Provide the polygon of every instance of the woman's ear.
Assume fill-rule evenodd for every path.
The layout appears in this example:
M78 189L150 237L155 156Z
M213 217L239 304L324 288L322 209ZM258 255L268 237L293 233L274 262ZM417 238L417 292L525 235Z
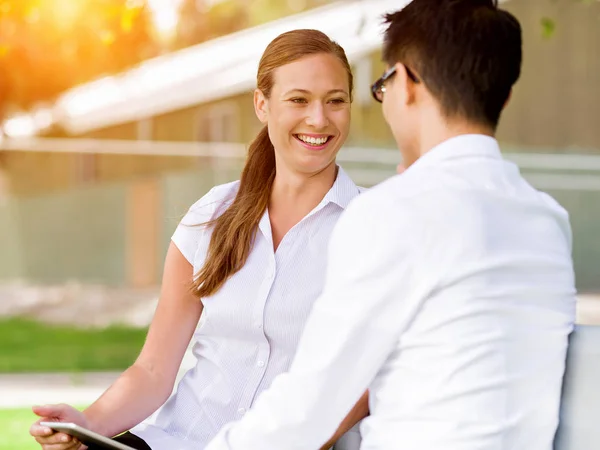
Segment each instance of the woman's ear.
M268 102L262 91L259 89L255 89L254 94L254 106L256 115L260 122L264 124L268 122Z

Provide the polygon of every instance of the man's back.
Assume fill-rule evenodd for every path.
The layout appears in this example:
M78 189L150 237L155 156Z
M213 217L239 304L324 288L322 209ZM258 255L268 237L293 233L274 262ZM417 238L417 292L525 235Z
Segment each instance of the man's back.
M575 317L575 291L571 252L571 233L566 212L547 195L537 192L521 178L516 167L503 161L495 138L501 116L522 69L522 29L516 17L498 7L498 0L412 0L399 10L385 15L382 55L386 70L370 87L375 100L382 103L383 115L408 170L355 199L338 221L330 239L325 287L315 302L289 372L279 376L238 424L226 426L208 450L285 449L308 450L320 447L346 418L368 388L370 415L362 422L363 450L551 450L558 419L559 401L568 339Z
M495 140L481 135L459 137L446 142L421 158L409 170L366 193L361 204L379 204L380 218L386 222L390 247L406 239L411 239L419 254L409 256L413 262L409 298L397 298L404 303L400 320L406 329L370 387L371 416L363 422L363 449L443 450L550 450L558 419L559 401L568 335L572 329L575 312L575 298L568 214L549 197L531 188L520 176L517 168L501 159ZM416 221L409 236L397 236L394 224L402 221L407 214Z

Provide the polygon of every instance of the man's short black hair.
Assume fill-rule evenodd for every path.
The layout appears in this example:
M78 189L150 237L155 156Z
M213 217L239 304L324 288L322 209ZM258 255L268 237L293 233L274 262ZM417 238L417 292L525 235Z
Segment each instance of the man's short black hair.
M496 128L502 110L513 86L520 76L522 56L522 36L520 24L512 14L498 8L497 1L491 0L414 0L403 9L385 16L385 21L388 25L384 38L383 59L390 67L399 61L413 70L441 105L442 113L449 117L458 117Z

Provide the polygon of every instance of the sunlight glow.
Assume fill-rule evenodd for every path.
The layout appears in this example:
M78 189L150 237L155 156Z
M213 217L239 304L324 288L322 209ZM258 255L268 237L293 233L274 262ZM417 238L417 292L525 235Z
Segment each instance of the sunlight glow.
M44 130L48 128L52 125L54 120L51 107L38 107L33 111L32 116L33 122L35 127L37 131Z
M149 8L152 12L154 25L157 32L162 39L169 39L175 31L178 23L179 13L179 9L181 4L181 0L147 0Z
M4 123L3 130L7 137L27 137L32 136L36 133L36 128L33 117L29 115L19 115L21 116L16 116L9 119Z
M86 5L84 0L75 1L71 0L47 0L40 2L39 8L31 12L30 19L35 20L36 17L53 17L55 22L63 29L71 27L82 15Z

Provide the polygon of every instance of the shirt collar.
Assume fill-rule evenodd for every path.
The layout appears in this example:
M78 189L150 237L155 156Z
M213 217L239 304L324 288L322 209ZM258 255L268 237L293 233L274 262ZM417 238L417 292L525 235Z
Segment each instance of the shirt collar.
M349 204L360 192L359 188L355 184L341 167L337 166L338 171L335 182L319 204L305 217L301 221L305 220L325 207L328 203L333 203L345 210ZM263 235L270 237L271 235L271 230L269 216L267 208L259 223L259 228Z
M442 142L427 152L411 165L407 170L412 170L419 169L433 165L436 165L444 161L469 156L476 156L494 158L498 159L502 158L499 145L496 139L490 136L479 134L468 134L454 137Z
M360 192L358 188L355 184L341 167L337 165L338 171L337 176L333 185L322 200L321 204L324 205L328 203L335 203L343 209L346 209L348 205Z

